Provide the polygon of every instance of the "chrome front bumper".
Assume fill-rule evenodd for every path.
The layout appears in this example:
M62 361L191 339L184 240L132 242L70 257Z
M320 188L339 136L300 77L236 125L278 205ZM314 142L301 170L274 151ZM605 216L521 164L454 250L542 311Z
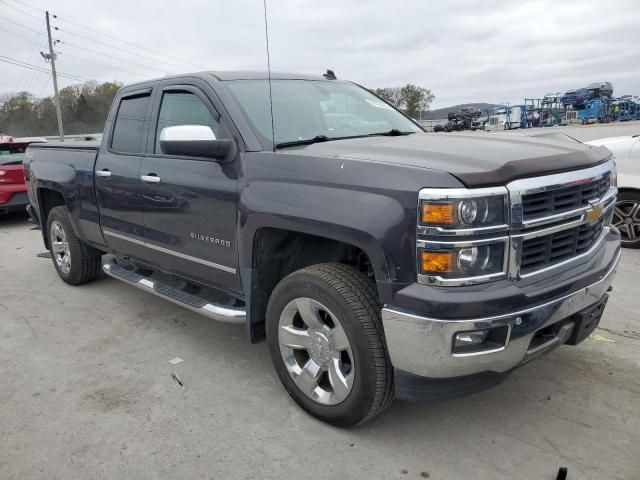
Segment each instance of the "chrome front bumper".
M529 349L532 339L539 330L563 320L598 302L610 288L620 259L619 251L612 265L596 282L575 292L536 306L506 314L489 317L458 320L446 320L415 315L387 306L381 312L389 355L395 369L416 375L432 378L449 378L484 372L503 373L548 351L565 342L570 335L572 327L561 328L554 339L544 344ZM468 354L453 354L452 347L454 335L459 332L492 328L505 325L509 326L509 334L506 344L501 348L484 352Z

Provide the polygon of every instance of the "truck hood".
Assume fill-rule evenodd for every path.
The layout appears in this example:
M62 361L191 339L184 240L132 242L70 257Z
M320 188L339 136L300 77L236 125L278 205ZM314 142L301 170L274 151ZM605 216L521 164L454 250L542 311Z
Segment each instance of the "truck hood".
M534 138L507 134L472 135L416 133L411 135L394 137L371 137L324 142L282 151L299 155L323 156L383 162L443 171L452 174L468 187L502 185L514 179L556 173L589 167L606 161L612 154L605 148L564 141Z

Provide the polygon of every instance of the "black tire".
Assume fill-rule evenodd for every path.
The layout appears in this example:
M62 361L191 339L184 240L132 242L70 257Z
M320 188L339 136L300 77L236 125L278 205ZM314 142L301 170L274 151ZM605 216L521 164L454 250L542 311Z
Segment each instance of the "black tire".
M285 278L276 286L269 300L266 319L267 339L273 363L280 380L290 395L304 410L321 420L339 427L349 427L369 420L387 408L394 399L393 371L386 347L381 317L381 307L374 282L354 268L340 264L320 264L296 271ZM307 396L296 384L287 369L280 350L279 333L280 316L287 305L299 298L309 298L325 305L333 312L347 335L354 358L355 367L352 387L347 397L340 403L333 405L322 404Z
M63 206L59 206L51 209L47 218L47 234L50 252L54 267L62 280L71 285L80 285L94 280L99 275L101 268L101 253L93 248L85 244L79 239L74 230L71 222L67 208ZM54 250L53 251L52 227L55 222L61 226L65 235L69 257L69 271L63 271L63 267L58 264Z
M616 202L616 208L614 213L613 224L620 230L621 236L621 243L622 247L636 249L640 248L640 191L636 190L622 190L618 195ZM635 234L635 239L630 237L630 233Z

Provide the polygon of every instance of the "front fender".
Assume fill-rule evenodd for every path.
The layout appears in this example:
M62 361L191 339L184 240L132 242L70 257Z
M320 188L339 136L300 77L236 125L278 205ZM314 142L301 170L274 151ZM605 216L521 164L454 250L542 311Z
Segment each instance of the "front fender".
M239 186L239 228L238 241L240 268L244 270L252 268L254 238L259 229L267 227L277 228L324 237L356 246L369 256L377 281L407 283L415 280L415 247L418 191L425 187L462 187L461 183L450 174L418 167L340 157L313 157L291 153L256 152L247 154L243 168L243 179Z
M254 183L244 189L241 196L243 229L240 240L241 250L241 268L246 268L251 264L253 242L258 230L264 227L276 228L314 235L353 245L364 251L371 261L375 276L386 281L396 279L406 266L401 252L410 251L415 237L410 237L406 213L402 205L395 199L371 192L358 192L332 186L294 184L270 181Z

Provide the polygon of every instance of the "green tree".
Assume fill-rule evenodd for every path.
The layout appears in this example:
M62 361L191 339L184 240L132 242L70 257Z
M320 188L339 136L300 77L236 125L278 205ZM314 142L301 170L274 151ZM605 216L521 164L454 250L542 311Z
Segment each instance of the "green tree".
M421 119L422 113L428 109L435 97L430 90L412 84L408 84L402 88L401 91L407 115L415 119Z

